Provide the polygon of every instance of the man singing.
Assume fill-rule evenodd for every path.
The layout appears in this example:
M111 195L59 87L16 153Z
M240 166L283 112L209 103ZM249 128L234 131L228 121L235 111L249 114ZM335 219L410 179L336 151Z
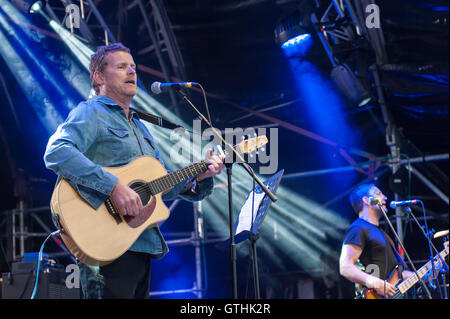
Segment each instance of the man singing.
M49 140L44 157L46 167L54 171L61 178L65 178L90 205L96 209L109 197L124 216L137 216L143 211L143 205L138 194L126 184L112 174L102 169L102 167L122 166L141 156L150 156L159 160L163 165L158 148L152 136L134 111L130 109L130 104L137 91L137 83L136 66L129 49L119 43L106 46L102 46L92 55L89 69L92 83L96 96L79 104L68 116ZM102 298L147 298L149 294L150 266L150 258L162 258L169 250L157 226L145 230L127 252L110 264L101 267L99 272L104 281ZM198 201L210 195L213 189L213 176L220 174L224 167L223 159L212 154L211 149L208 155L208 170L196 176L195 179L180 183L162 197L165 201L177 197L192 201ZM82 281L83 292L88 298L87 283Z
M375 290L380 296L391 297L395 294L396 290L395 286L386 281L387 278L396 265L404 265L403 261L393 246L392 239L378 226L383 214L379 206L371 203L371 198L378 199L382 206L385 208L387 197L373 184L365 184L354 190L350 196L350 201L354 210L358 215L359 218L354 221L347 230L344 237L340 260L340 274L352 282L353 282ZM403 280L415 273L405 269L402 273ZM362 270L356 265L358 260L365 268L367 272ZM370 270L372 274L367 273Z

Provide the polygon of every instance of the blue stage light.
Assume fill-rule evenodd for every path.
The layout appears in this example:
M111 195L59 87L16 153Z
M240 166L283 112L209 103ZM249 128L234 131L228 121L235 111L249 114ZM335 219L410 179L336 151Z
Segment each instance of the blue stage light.
M311 35L307 33L308 34L302 34L288 40L284 42L281 46L284 49L286 49L304 44L307 41L311 38Z
M311 34L312 30L308 20L304 14L295 13L278 23L274 31L275 40L285 52L288 57L304 57L310 50L312 46L312 38Z

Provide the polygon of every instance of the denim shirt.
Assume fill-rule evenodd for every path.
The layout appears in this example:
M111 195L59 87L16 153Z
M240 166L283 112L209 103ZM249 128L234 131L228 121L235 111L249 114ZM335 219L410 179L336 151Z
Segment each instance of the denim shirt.
M47 168L53 170L58 176L58 183L61 178L65 178L74 188L83 199L96 209L109 197L118 180L116 176L102 169L102 167L112 167L125 165L135 159L144 155L156 158L164 165L157 147L151 134L145 126L139 119L137 113L130 110L130 120L127 119L125 112L121 106L113 100L105 96L96 96L91 99L82 102L70 112L65 122L60 125L49 140L44 157L44 161ZM130 250L149 253L155 258L159 258L169 251L159 228L147 228L130 248ZM162 200L171 200L180 197L189 201L198 201L210 195L213 189L213 178L208 178L199 183L193 185L189 190L185 191L190 181L188 180L177 185L169 192L162 196Z

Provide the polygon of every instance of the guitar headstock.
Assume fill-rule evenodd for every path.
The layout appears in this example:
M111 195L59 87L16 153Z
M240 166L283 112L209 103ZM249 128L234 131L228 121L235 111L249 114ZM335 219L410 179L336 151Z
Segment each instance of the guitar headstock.
M443 230L445 231L440 231L435 233L433 237L435 239L442 237L443 237L444 241L444 249L448 251L449 247L449 241L448 237L449 233L449 230Z
M260 136L244 140L237 145L236 148L238 152L242 154L251 153L255 151L263 146L268 143L268 138L264 135Z
M238 155L247 154L251 157L253 156L251 153L256 151L263 146L268 143L268 138L264 135L260 136L256 136L252 138L247 139L243 139L240 143L233 147ZM216 145L216 149L219 155L229 158L225 160L228 164L234 162L234 155L232 151L228 152L229 151L224 151L220 145Z

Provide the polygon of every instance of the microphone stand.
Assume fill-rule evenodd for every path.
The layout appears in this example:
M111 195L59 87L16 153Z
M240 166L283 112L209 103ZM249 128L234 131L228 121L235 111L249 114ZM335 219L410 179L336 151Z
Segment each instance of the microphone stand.
M227 171L227 175L228 197L229 222L230 244L230 258L232 277L232 295L233 299L237 299L237 272L236 265L237 261L236 254L236 247L233 229L233 223L232 200L232 163L227 163L226 165Z
M259 276L258 263L256 246L256 242L259 237L259 233L255 234L254 235L253 230L255 219L254 212L255 190L255 182L253 179L252 196L252 221L251 225L250 230L251 235L250 240L252 254L253 268L253 279L255 295L255 299L260 299Z
M410 208L406 206L405 211L411 216L412 216L415 222L418 226L427 240L429 246L430 254L430 261L432 265L433 280L436 280L439 290L441 298L442 300L442 293L440 283L438 279L434 264L433 252L432 249L434 250L441 262L444 267L446 272L450 271L449 270L448 265L445 261L441 256L439 252L436 248L431 241L431 238L432 232L428 231L428 228L426 220L424 215L425 223L425 231L422 227ZM444 292L445 290L445 285L444 287ZM422 204L422 208L423 208L423 204Z
M237 282L236 259L236 248L233 228L232 195L232 167L234 155L229 163L224 163L227 169L228 187L229 228L230 236L230 255L232 275L232 293L233 299L237 299ZM258 184L269 198L273 201L277 200L276 196L272 193L264 183L255 175L253 171L244 160L240 153L237 152L233 146L228 144L222 136L205 117L194 105L180 89L176 90L188 104L196 111L199 116L212 130L215 136L221 140L226 149L230 149L239 161L239 163Z
M377 205L382 212L391 230L395 236L397 240L409 262L415 274L419 280L422 286L426 292L429 299L432 299L431 294L423 280L418 274L417 270L416 269L403 244L395 230L387 215L387 213L382 205L383 204L379 202Z

